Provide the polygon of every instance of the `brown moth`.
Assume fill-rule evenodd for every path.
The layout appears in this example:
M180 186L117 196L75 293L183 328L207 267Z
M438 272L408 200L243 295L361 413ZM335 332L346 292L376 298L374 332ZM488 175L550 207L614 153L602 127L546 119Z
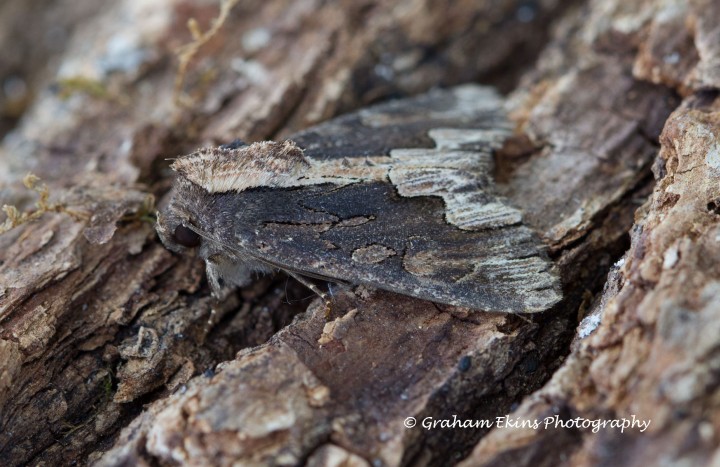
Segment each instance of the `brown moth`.
M544 311L560 300L559 281L537 235L522 223L522 213L494 193L492 176L492 152L512 132L503 112L503 101L491 87L463 86L447 90L437 90L419 97L377 105L330 121L293 136L292 141L257 143L245 146L202 149L171 164L177 174L169 207L159 214L157 230L167 248L182 253L194 248L206 262L208 280L216 293L225 287L246 285L254 272L282 270L299 279L306 277L371 286L436 302L483 310L521 313Z

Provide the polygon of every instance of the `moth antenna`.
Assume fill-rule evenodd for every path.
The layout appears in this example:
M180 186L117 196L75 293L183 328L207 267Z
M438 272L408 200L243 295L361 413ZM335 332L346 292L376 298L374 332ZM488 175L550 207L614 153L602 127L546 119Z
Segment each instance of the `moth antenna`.
M316 294L322 298L325 304L325 311L324 315L326 321L329 321L330 316L331 312L331 300L329 296L325 293L320 290L316 285L308 281L303 277L291 271L285 271L285 272L299 282L308 288Z
M214 242L216 240L215 239L201 229L200 229L189 223L187 225L183 223L183 227L184 226L191 230L200 236L206 239Z
M191 224L185 225L185 226L194 232L198 235L207 240L235 252L239 253L243 253L242 251L227 244L211 236L202 230L198 228Z

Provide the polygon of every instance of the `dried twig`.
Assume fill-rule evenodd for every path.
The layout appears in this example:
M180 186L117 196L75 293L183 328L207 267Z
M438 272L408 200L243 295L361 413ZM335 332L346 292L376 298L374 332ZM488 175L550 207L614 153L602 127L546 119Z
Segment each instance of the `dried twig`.
M191 105L192 101L188 95L182 92L182 89L189 63L197 53L200 48L216 35L226 20L232 8L237 4L239 0L221 0L220 5L220 12L217 18L213 20L210 28L205 32L201 32L198 24L194 17L188 20L188 27L193 37L193 41L180 47L176 52L179 60L178 71L176 75L174 89L174 100L177 105Z

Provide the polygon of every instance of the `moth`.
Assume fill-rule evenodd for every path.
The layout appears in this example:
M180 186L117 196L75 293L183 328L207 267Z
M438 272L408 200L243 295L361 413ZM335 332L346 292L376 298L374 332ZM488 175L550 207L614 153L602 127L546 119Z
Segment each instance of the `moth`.
M205 260L208 281L216 294L227 287L247 285L253 274L281 270L300 280L314 278L340 283L361 284L436 302L482 310L521 313L542 312L560 300L559 280L538 236L522 222L522 213L494 192L492 151L500 146L512 131L503 111L503 100L492 88L467 85L373 106L333 120L297 134L287 141L203 149L174 161L171 167L177 174L168 206L158 216L157 231L166 248L182 254L194 249Z

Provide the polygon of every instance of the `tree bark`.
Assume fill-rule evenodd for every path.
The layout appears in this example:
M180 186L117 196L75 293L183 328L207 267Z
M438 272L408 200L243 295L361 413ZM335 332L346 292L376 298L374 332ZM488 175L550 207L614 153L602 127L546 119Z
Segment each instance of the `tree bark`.
M2 202L30 211L36 194L20 183L29 170L46 182L54 209L0 235L0 455L3 465L93 463L97 465L246 464L372 465L623 464L717 462L720 421L718 414L720 231L720 25L720 5L711 1L667 2L606 0L591 2L381 2L258 1L235 4L216 34L200 47L182 83L182 106L174 91L178 68L174 50L192 40L184 25L193 17L206 32L219 12L217 3L123 0L101 10L92 2L32 3L64 14L54 21L27 14L19 0L3 4L0 21L14 27L14 35L0 35L0 72L5 83L0 171ZM380 101L464 82L491 83L506 92L516 133L496 156L496 180L503 195L523 211L525 222L540 234L561 274L564 300L552 309L529 318L499 313L466 312L395 294L360 287L336 295L332 322L325 321L322 302L305 300L306 290L282 277L264 277L220 302L211 298L200 261L168 252L154 235L149 194L162 205L171 180L168 160L203 145L282 138L343 113ZM511 420L650 420L649 428L506 428L496 422L506 414ZM490 428L423 428L424 420L483 420L495 423ZM42 32L45 41L23 60L8 43L27 44ZM419 425L407 429L406 417L413 417Z

